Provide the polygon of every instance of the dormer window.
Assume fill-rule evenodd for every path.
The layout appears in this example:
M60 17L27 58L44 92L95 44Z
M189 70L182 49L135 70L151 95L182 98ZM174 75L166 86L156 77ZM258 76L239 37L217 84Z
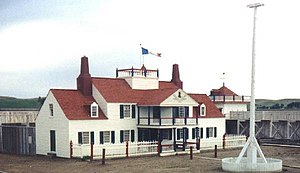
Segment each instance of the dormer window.
M206 116L206 107L203 103L200 107L200 116Z
M98 104L94 102L91 104L91 109L90 107L91 111L91 117L98 117Z

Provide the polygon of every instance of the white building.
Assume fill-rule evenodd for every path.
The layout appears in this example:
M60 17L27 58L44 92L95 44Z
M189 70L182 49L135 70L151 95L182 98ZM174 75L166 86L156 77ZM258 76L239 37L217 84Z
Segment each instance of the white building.
M212 139L215 138L221 138L225 132L225 118L206 94L189 94L184 91L182 85L179 75L178 64L173 64L172 81L159 81L159 70L148 70L144 66L140 69L128 68L130 69L116 69L116 78L91 77L89 73L88 61L88 57L82 57L81 62L81 72L77 79L77 89L51 89L49 92L36 120L36 153L42 155L55 154L59 157L70 157L69 144L71 140L75 144L88 144L92 143L98 145L109 143L114 144L122 143L125 141L145 141L154 140L166 143L173 144L175 150L178 142L194 141L198 138Z
M226 118L226 133L229 134L235 134L234 130L230 128L237 127L237 125L235 121L231 121L231 112L242 112L247 111L247 106L250 102L250 96L240 96L225 86L224 82L222 87L218 89L212 89L209 97Z

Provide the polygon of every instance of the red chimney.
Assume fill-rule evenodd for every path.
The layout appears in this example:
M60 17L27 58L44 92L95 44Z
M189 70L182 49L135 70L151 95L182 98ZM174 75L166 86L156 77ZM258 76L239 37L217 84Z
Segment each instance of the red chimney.
M83 95L87 96L91 96L92 94L92 85L91 74L90 76L89 71L88 58L85 56L81 58L81 70L80 74L77 79L77 90L81 91Z
M178 87L182 89L183 89L183 83L180 79L179 68L178 69L178 64L174 64L173 66L172 77L171 83L172 82Z

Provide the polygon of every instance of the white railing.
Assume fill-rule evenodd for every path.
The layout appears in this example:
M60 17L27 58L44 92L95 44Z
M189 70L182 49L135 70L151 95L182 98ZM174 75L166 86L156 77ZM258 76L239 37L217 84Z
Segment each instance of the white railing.
M162 117L161 120L161 125L173 125L173 121L172 117ZM174 121L174 125L185 125L185 118L175 118ZM189 125L196 125L196 118L192 117L187 117L186 120L186 124ZM142 125L148 125L148 117L140 117L139 124ZM159 125L159 119L151 118L150 119L150 125Z
M157 154L157 146L158 146L157 142L153 141L147 141L145 142L128 142L128 146L127 147L126 143L116 144L110 144L94 145L93 148L93 154L94 154L93 158L101 158L103 149L105 149L105 157L111 158L126 157L128 153L128 156L133 156L146 155ZM82 158L86 156L91 156L91 145L89 144L81 144L83 145L74 144L73 147L73 157L77 157Z
M242 147L246 142L246 136L244 135L226 135L224 141L224 138L215 138L201 139L200 142L200 149L203 150L209 150L214 149L214 147L216 144L218 148L235 148Z
M249 96L209 96L212 101L217 102L250 102L251 97Z

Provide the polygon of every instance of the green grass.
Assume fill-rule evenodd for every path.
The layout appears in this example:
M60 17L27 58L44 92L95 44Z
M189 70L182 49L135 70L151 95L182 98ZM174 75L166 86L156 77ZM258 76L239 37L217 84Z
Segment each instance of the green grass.
M44 98L39 98L21 99L12 97L0 96L0 108L35 108L39 109L40 108L42 104L42 99Z

